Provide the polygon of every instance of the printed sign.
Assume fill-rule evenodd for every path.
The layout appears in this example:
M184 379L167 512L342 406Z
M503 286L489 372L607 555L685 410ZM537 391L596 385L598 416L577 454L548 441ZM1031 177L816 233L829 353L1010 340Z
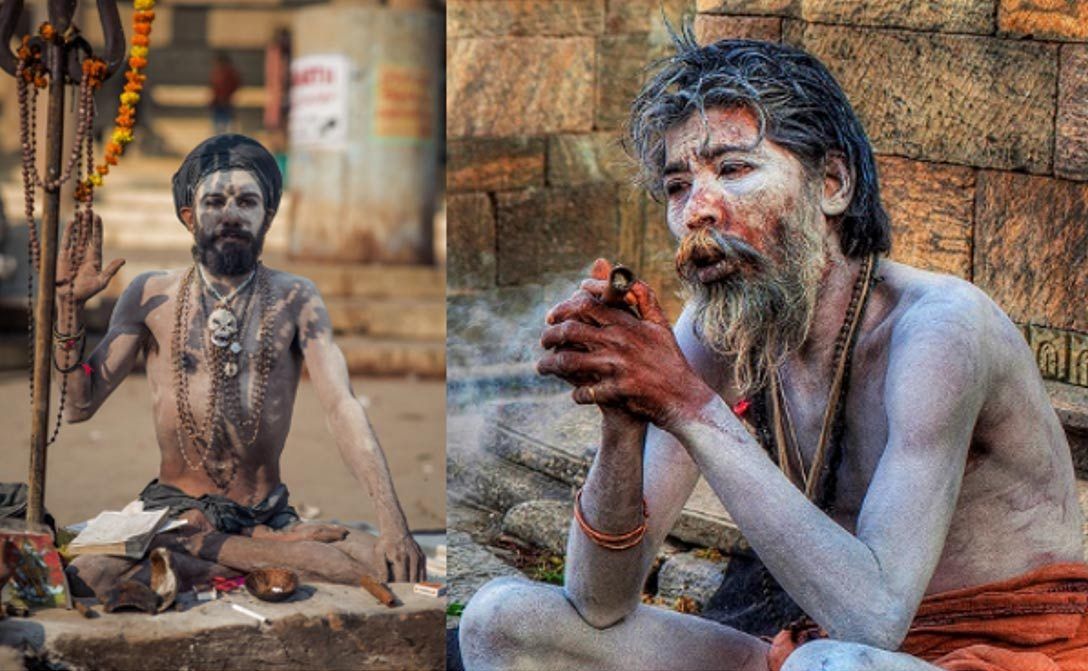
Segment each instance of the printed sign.
M348 110L347 100L351 63L348 57L338 54L320 54L299 57L290 64L291 78L289 128L290 141L295 146L311 148L335 148L346 142Z
M383 64L377 69L373 133L377 138L424 140L431 139L433 132L432 119L434 112L432 75L426 69L409 66Z

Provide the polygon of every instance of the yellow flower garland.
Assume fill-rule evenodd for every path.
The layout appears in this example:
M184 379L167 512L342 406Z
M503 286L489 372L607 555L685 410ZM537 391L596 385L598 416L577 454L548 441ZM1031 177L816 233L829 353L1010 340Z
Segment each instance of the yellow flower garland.
M135 0L134 9L132 46L129 51L128 68L125 74L126 82L120 101L115 122L116 126L111 136L111 141L106 144L103 163L95 167L95 171L86 180L85 185L95 187L102 186L104 177L109 171L109 166L116 165L125 148L133 139L133 128L135 124L135 107L139 101L146 76L142 71L147 67L151 28L155 15L153 11L155 0Z

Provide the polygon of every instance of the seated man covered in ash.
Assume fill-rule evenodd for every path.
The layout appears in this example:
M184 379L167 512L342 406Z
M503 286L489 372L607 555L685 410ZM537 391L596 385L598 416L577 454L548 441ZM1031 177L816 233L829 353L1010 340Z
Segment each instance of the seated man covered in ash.
M58 286L74 280L73 301L64 287L57 292L58 365L69 367L67 420L87 421L132 369L139 353L144 351L161 459L160 475L139 494L145 509L169 507L171 515L188 520L188 527L156 537L155 544L168 548L183 589L218 575L232 575L267 566L285 566L298 572L303 579L357 584L362 575L381 580L420 580L425 574L425 558L410 534L381 449L361 404L353 395L343 354L333 342L329 316L314 283L260 264L261 244L281 201L282 177L274 159L258 142L240 135L221 135L206 140L191 152L173 178L176 214L194 236L194 264L186 269L141 274L124 290L112 314L107 335L82 366L74 364L70 340L82 332L81 305L104 288L123 263L120 259L101 270L101 223L97 221L85 248L88 259L71 280L69 271L77 245L68 229L58 264ZM293 405L304 362L344 461L375 499L380 537L332 525L300 522L280 478L279 461L290 427ZM147 563L95 555L78 557L68 569L75 588L91 588L100 597L123 578L147 579Z
M807 53L785 45L732 40L701 48L687 34L633 104L629 137L649 188L666 201L668 226L679 242L675 266L691 294L675 327L671 329L648 286L638 283L628 295L642 319L602 302L609 265L599 261L580 291L551 310L541 341L547 351L537 368L571 382L576 403L599 405L603 418L602 444L575 504L564 589L504 578L486 585L469 603L461 624L461 649L467 669L586 668L836 671L1088 669L1088 569L1083 562L1082 523L1069 447L1022 334L991 300L970 283L886 260L891 230L880 201L871 146L844 95L825 67ZM701 473L769 571L805 615L769 641L708 620L639 604L642 582Z

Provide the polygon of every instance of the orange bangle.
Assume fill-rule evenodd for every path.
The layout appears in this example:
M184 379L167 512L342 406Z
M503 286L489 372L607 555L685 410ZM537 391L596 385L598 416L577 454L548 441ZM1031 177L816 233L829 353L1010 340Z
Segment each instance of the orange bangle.
M647 530L648 507L644 497L643 499L643 521L634 529L628 532L620 534L612 534L601 532L591 527L585 519L581 509L581 500L582 490L580 487L576 494L574 505L574 517L583 533L596 544L610 550L624 550L633 547L641 542Z

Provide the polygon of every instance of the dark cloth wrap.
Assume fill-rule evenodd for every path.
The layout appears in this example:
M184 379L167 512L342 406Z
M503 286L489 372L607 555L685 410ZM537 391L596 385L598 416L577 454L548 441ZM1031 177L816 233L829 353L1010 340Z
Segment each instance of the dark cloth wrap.
M296 510L288 504L288 490L281 482L264 500L252 507L242 505L224 496L206 494L198 498L190 496L178 488L160 483L156 478L138 496L145 503L145 509L169 508L171 517L192 509L200 510L215 528L226 533L239 533L244 529L263 524L275 530L285 527L300 521Z
M261 188L266 212L270 215L277 211L283 190L282 176L275 158L258 142L244 135L231 133L214 136L204 141L191 151L173 177L173 195L176 213L181 220L180 210L184 207L192 207L196 189L202 179L212 173L225 170L242 169L253 174Z

